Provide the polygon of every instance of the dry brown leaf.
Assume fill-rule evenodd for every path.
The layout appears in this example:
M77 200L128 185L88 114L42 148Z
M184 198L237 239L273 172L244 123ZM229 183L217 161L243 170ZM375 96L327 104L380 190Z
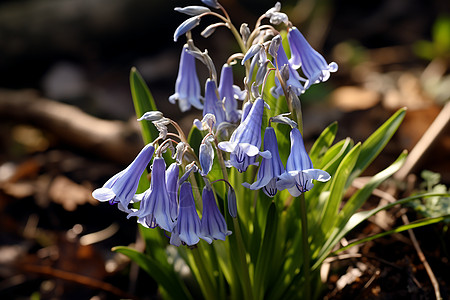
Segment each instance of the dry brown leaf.
M374 106L379 102L381 98L379 93L375 91L359 87L351 86L345 86L336 89L331 95L331 100L334 105L343 111L349 112L351 111L368 109Z
M66 210L71 211L75 210L78 205L89 203L94 205L98 203L91 195L92 189L74 182L68 178L64 176L57 176L52 182L50 186L49 192L49 196L51 200L62 205Z

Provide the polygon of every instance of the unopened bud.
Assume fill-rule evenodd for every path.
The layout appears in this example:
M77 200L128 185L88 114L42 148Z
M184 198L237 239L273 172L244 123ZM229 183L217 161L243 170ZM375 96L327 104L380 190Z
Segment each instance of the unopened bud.
M206 7L202 6L188 6L186 7L176 7L174 10L178 12L183 13L187 15L194 16L201 15L199 14L210 12L210 9Z

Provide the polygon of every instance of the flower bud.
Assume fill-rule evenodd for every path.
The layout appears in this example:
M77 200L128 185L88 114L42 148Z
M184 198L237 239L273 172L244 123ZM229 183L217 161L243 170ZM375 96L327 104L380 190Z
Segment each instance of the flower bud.
M206 8L208 7L200 6L187 6L187 7L180 8L182 7L176 7L174 10L178 12L183 13L187 15L194 16L201 15L199 14L210 12L210 9Z
M174 37L174 41L176 42L180 36L191 30L198 25L199 25L200 21L200 18L196 16L195 16L188 19L178 26L179 27L175 30Z
M144 115L140 117L142 118L137 119L137 121L147 120L148 121L157 121L164 117L163 116L162 112L158 111L151 111L144 113Z

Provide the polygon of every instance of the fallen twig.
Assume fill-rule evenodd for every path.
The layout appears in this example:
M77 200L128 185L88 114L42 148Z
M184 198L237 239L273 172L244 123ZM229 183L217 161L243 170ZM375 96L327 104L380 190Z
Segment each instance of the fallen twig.
M86 276L79 274L74 273L61 270L55 269L49 266L45 266L29 264L24 264L20 266L23 271L30 272L37 274L45 275L51 277L57 278L73 282L89 287L93 289L97 289L105 291L115 295L121 298L132 299L138 299L132 295L130 295L116 287L108 283Z
M121 121L109 121L100 119L83 112L77 107L42 98L33 90L12 91L8 90L0 90L0 118L5 119L32 124L49 132L65 143L69 145L92 154L112 160L119 163L129 163L139 151L142 143L137 130L133 128L126 123Z

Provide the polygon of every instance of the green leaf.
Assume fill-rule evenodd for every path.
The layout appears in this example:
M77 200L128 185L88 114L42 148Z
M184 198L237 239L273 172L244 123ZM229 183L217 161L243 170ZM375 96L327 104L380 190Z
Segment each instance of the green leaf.
M402 225L392 230L387 231L357 240L350 243L346 246L337 250L332 254L337 254L354 246L363 243L388 235L405 231L407 230L425 226L441 222L446 219L450 218L450 215L446 215L438 217L430 218L426 218L414 221L408 224Z
M319 222L317 221L322 213L323 208L328 198L329 190L332 182L331 180L326 183L317 183L308 193L304 193L307 200L308 214L308 219L314 220L311 229L318 225ZM353 141L349 138L344 139L334 145L326 152L324 157L322 160L321 165L315 167L315 168L324 170L330 174L333 178L336 171L344 157L349 153L353 146Z
M418 199L431 197L436 196L449 196L449 194L443 193L426 193L412 196L395 201L397 202L390 203L384 206L377 207L371 210L359 212L353 215L345 225L343 228L334 228L331 236L335 236L334 240L338 241L344 237L348 233L357 226L370 217L374 215L380 211L385 210L397 205L402 205L411 201ZM312 269L316 269L321 265L323 261L329 254L334 244L330 246L328 242L323 248L318 257Z
M407 156L407 152L405 150L397 159L394 163L393 163L387 168L381 172L372 177L368 183L362 188L357 191L347 202L339 214L339 219L341 224L345 224L348 220L363 204L369 197L372 193L375 188L377 187L384 181L398 171L405 161Z
M334 226L327 232L331 233L328 237L326 241L318 241L316 244L316 249L320 250L319 257L325 253L329 253L340 240L343 236L341 234L348 221L354 213L358 210L371 194L376 187L393 174L403 165L407 155L405 150L393 164L386 169L372 177L370 181L361 189L356 192L347 202L339 213L338 217Z
M156 111L157 109L153 98L147 85L135 67L132 67L130 74L130 85L132 97L137 117L141 117L145 112L152 111ZM147 144L151 142L157 138L159 134L155 127L147 121L141 121L140 123L144 142Z
M134 249L128 247L122 246L112 248L111 250L125 255L135 262L146 272L164 289L171 299L192 299L192 297L173 269L165 268L159 262L140 252Z
M309 154L311 160L314 166L320 165L322 159L334 140L337 132L338 127L337 122L334 122L325 128L312 147Z
M436 55L449 55L450 49L450 16L440 16L436 21L433 27L432 32L433 40L436 50Z
M139 231L145 242L147 249L151 249L147 254L153 259L154 259L164 266L169 265L165 248L167 244L167 238L161 236L163 235L161 230L150 229L138 224Z
M328 233L331 227L334 223L337 215L340 204L343 198L343 195L346 189L345 185L347 181L348 177L353 169L359 157L361 149L361 145L359 142L344 158L340 164L335 174L333 175L330 190L330 195L328 200L325 205L324 210L323 216L320 221L321 221L321 227L323 233Z
M346 187L350 186L353 180L361 174L368 166L378 155L386 145L393 135L397 130L403 119L406 113L406 108L400 109L371 135L362 145L360 155L352 173L349 177L347 182Z
M274 205L273 201L269 208L267 216L267 221L264 233L264 236L256 262L253 285L254 291L254 299L264 299L264 293L268 285L268 278L272 275L270 271L271 263L273 258L273 254L275 250L276 245L275 241L277 236L278 214L277 213L275 203Z

